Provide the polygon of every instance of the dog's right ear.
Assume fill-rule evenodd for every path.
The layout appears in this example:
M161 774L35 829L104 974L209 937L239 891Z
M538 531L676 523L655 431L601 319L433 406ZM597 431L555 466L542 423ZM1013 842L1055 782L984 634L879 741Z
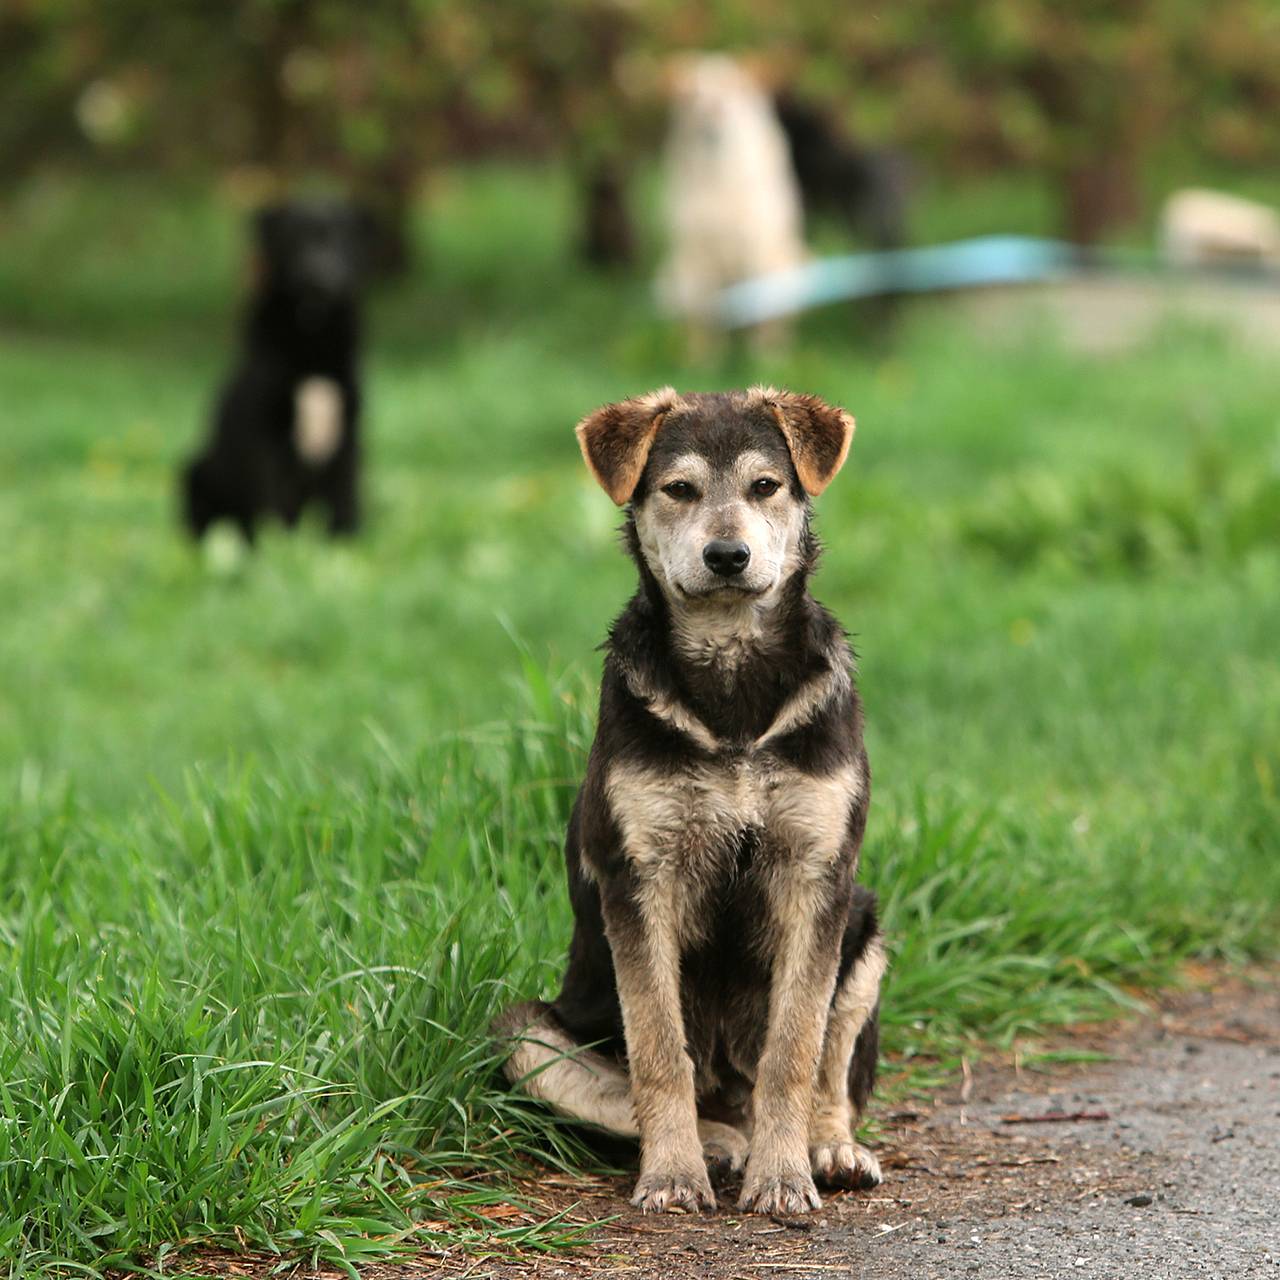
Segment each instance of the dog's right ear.
M286 238L291 212L287 202L282 201L261 206L254 214L253 223L255 241L258 251L268 259L273 259L279 252Z
M633 494L643 472L651 446L664 418L679 401L678 392L668 386L638 397L603 406L587 416L576 426L576 434L586 465L603 489L618 506L625 505Z

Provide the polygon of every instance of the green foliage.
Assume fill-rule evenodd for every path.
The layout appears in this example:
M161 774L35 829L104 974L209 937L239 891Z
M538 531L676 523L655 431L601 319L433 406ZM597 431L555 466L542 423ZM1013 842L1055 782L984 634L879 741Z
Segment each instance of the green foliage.
M228 351L237 222L224 204L128 182L97 189L50 183L17 201L0 270L0 598L14 603L0 632L0 1251L15 1274L136 1264L203 1240L349 1264L435 1239L502 1251L571 1244L563 1225L514 1228L485 1216L529 1157L575 1167L591 1159L568 1129L499 1088L486 1025L505 1000L554 990L570 927L558 846L591 731L600 636L632 585L613 533L618 517L581 469L570 426L591 405L667 381L702 387L771 381L816 391L855 409L860 425L848 469L817 506L827 550L816 588L856 636L876 783L863 874L881 894L894 954L885 1005L887 1049L914 1062L1121 1010L1190 956L1236 959L1273 953L1280 893L1280 615L1273 363L1193 330L1172 331L1126 358L1085 359L1041 334L995 349L950 320L942 303L907 315L893 348L853 349L847 313L811 317L789 354L689 369L651 313L644 285L588 279L566 263L567 181L488 170L444 183L416 231L432 270L376 306L368 377L370 529L353 545L270 532L257 553L221 577L177 536L172 468L193 443ZM982 206L963 192L924 212L944 236Z
M154 4L144 0L38 0L9 8L0 20L0 145L9 170L25 171L58 155L180 167L263 165L277 181L318 173L349 184L402 218L418 177L448 157L501 148L616 160L655 135L664 105L662 61L677 50L727 47L760 57L835 105L863 134L897 139L941 171L1008 166L1037 169L1056 186L1067 231L1089 240L1136 216L1141 170L1154 163L1262 165L1274 154L1280 87L1280 18L1270 0L1228 0L1211 6L1180 0L1060 4L1050 0L915 0L887 8L799 2L782 14L757 0L702 0L689 4L580 0L549 6L525 0L375 0L357 7L334 0L239 0L223 5ZM250 174L241 177L249 195L264 185Z
M1119 468L1070 479L1040 468L1001 479L962 521L962 535L972 544L987 548L1010 566L1055 565L1091 572L1151 572L1175 567L1193 557L1204 557L1221 565L1246 558L1254 551L1280 548L1280 470L1259 470L1252 459L1248 465L1229 463L1223 457L1200 456L1182 474Z

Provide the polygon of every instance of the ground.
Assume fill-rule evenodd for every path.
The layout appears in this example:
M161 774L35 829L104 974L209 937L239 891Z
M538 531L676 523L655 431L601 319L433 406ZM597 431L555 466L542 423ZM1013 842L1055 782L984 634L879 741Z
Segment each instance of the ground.
M748 1276L931 1280L977 1273L987 1276L1191 1277L1273 1280L1280 1272L1280 1236L1274 1215L1280 1199L1280 988L1271 974L1158 997L1147 1017L1118 1024L1074 1028L1054 1040L1054 1065L1029 1067L1013 1056L967 1065L932 1095L880 1111L878 1149L887 1180L873 1192L831 1195L817 1214L792 1219L743 1217L731 1210L731 1195L714 1215L643 1216L629 1206L629 1177L589 1179L550 1173L523 1188L532 1207L592 1226L585 1244L555 1257L497 1261L451 1249L369 1269L366 1280L413 1280L428 1276L504 1277L546 1280L608 1274L680 1280L736 1280ZM191 1274L258 1275L270 1265L263 1259L209 1255Z

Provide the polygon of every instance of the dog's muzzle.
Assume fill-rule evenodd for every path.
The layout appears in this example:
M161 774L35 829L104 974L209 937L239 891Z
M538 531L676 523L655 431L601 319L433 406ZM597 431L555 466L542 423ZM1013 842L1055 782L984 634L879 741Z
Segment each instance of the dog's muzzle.
M751 559L751 550L745 542L738 540L715 539L706 544L702 553L703 560L708 569L719 577L730 578L741 574Z

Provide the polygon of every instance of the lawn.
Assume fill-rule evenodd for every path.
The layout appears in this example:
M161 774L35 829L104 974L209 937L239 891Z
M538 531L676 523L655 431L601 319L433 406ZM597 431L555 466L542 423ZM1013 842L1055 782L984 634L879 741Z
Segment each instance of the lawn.
M53 179L13 196L0 217L0 994L0 1253L16 1275L74 1265L95 1273L204 1239L349 1262L439 1236L503 1247L558 1247L563 1231L503 1232L485 1213L522 1162L584 1159L571 1134L499 1090L485 1025L504 1000L554 988L569 926L558 845L591 730L599 641L632 582L613 535L618 516L584 473L570 429L594 404L666 382L701 389L768 379L848 404L860 421L849 466L817 506L827 550L815 589L856 635L876 786L863 873L884 899L894 959L886 993L887 1052L905 1066L1120 1009L1190 959L1266 956L1280 916L1280 408L1274 363L1196 329L1172 326L1140 351L1104 359L1073 355L1035 323L1012 345L988 347L941 307L915 306L889 341L835 311L806 321L789 353L690 370L638 279L588 278L568 262L564 186L539 173L483 170L438 182L420 217L420 273L377 303L370 321L368 533L349 545L270 533L255 556L218 569L177 535L172 471L192 445L229 349L238 266L235 210L210 194L115 180L103 190ZM956 232L1013 228L967 193ZM945 235L949 203L939 196L925 221Z

